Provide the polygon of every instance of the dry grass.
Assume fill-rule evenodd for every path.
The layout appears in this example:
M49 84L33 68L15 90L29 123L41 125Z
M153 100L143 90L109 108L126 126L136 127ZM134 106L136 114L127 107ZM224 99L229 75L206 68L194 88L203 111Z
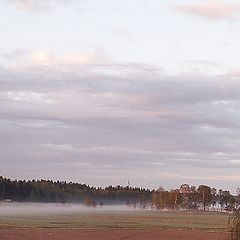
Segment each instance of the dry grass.
M104 211L102 212L88 212L73 214L40 215L36 216L31 215L11 216L0 216L0 228L42 228L87 229L155 229L159 228L164 229L185 229L196 230L213 231L217 232L218 231L222 232L226 230L228 219L228 215L220 213L188 212L178 212L172 211L168 212L154 211Z

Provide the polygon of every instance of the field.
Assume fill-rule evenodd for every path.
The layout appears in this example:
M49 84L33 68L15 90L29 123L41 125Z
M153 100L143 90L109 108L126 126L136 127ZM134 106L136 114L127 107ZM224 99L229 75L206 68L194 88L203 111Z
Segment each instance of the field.
M147 240L210 240L225 240L226 236L221 233L217 233L196 231L176 230L153 229L149 230L149 229L142 230L132 229L121 229L123 230L115 229L109 230L103 229L95 230L85 230L53 229L2 229L0 232L0 239L3 240L67 240Z
M86 239L90 240L101 239L111 240L124 239L146 239L151 240L156 239L165 240L187 240L193 239L200 240L202 239L221 240L226 238L226 230L228 215L220 213L196 212L177 212L173 211L169 212L159 211L138 211L124 210L120 211L108 210L91 210L79 212L64 212L56 214L51 213L47 214L28 214L30 213L22 214L0 214L0 240L39 240L52 239L59 240L64 239L69 240Z

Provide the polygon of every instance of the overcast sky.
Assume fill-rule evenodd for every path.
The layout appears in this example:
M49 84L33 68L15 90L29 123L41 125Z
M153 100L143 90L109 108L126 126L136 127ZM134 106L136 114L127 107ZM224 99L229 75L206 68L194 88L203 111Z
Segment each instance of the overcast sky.
M192 185L205 184L219 188L235 190L240 184L240 11L240 1L160 0L0 0L0 174L14 179L46 179L75 181L97 186L124 185L130 180L131 185L152 188L163 186L169 189L179 187L182 182Z

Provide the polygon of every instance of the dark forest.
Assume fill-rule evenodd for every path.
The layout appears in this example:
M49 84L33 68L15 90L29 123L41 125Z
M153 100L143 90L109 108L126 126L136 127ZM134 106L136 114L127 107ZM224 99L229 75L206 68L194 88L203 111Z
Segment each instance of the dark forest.
M230 193L230 191L218 190L205 185L201 185L197 187L186 184L182 184L179 189L173 189L169 191L161 187L156 190L151 190L142 188L126 186L109 186L105 188L93 187L86 184L81 184L73 182L44 180L33 180L29 181L21 180L12 180L4 177L0 177L0 201L6 201L29 202L44 202L67 203L81 203L87 206L91 206L115 204L124 204L136 208L169 209L203 210L216 209L227 211L231 211L238 208L240 204L240 193L235 196ZM237 192L239 193L239 188Z

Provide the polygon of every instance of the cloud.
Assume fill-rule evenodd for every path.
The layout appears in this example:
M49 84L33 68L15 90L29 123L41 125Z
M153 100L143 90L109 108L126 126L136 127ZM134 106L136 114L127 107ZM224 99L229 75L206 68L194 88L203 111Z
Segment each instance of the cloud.
M205 1L200 4L188 5L177 5L173 6L174 10L182 13L201 17L205 18L209 20L218 20L231 19L235 16L240 13L240 4L238 3L226 3L222 1Z
M240 179L239 175L214 175L206 177L207 176L201 175L197 175L193 174L185 176L184 176L180 174L176 174L166 173L165 175L173 178L182 179L186 181L186 180L191 181L192 179L205 180L209 180L220 181L222 180L227 181L231 181L236 182L234 181L239 181Z
M53 9L57 6L62 6L70 4L75 2L76 3L79 1L75 0L46 0L12 0L10 1L6 0L4 1L8 4L14 5L17 10L23 11L29 13L36 13L45 12Z
M51 8L51 4L47 3L45 2L47 1L39 0L12 0L14 1L7 2L15 6L17 10L25 11L26 12L31 13L35 13L50 10ZM49 2L51 2L50 0Z
M26 51L19 49L13 49L15 50L8 51L0 50L0 60L1 58L4 59L8 59L13 60L15 58L20 58L25 56L26 52Z
M84 65L100 63L102 64L107 62L109 59L105 51L105 49L101 46L97 46L94 48L90 49L80 52L72 52L59 55L52 52L47 49L37 49L29 50L13 49L15 50L0 49L0 62L4 65L10 67L18 68L23 68L23 66L32 66L32 67L36 66L40 67L41 66L52 66L52 67L60 65L64 66L77 64Z
M124 183L124 178L135 179L137 185L148 186L152 181L157 182L161 180L163 185L168 182L182 181L163 174L170 173L177 176L180 170L183 175L188 176L190 172L201 169L206 180L214 181L210 174L213 168L216 176L223 176L230 181L229 176L238 174L240 154L239 150L240 128L239 119L240 99L239 94L240 90L239 71L232 72L214 76L195 73L170 75L155 65L132 63L115 63L107 61L103 64L100 59L82 63L76 59L72 65L70 60L60 61L55 54L52 59L40 51L41 61L34 64L18 63L18 67L0 65L0 130L3 141L0 142L1 153L0 158L4 175L22 178L41 177L51 178L61 175L63 179L82 181L78 176L85 176L83 181L92 184L111 184ZM192 178L192 181L202 181L203 178ZM39 168L44 172L45 176L40 176ZM139 178L139 176L146 176L147 181ZM51 63L45 64L46 58ZM22 169L27 165L27 170ZM111 178L114 173L115 177Z

